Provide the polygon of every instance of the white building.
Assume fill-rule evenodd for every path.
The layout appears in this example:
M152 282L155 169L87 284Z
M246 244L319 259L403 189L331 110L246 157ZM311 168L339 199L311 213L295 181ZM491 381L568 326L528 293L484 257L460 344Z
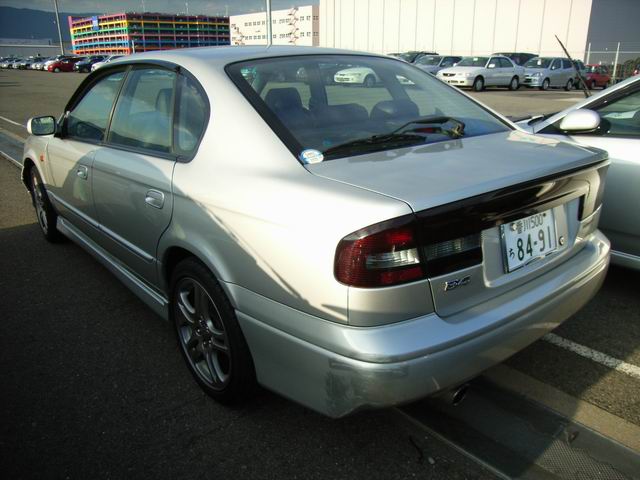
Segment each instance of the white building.
M289 9L272 11L272 43L278 45L288 45L319 46L319 8L316 4L298 7L293 7ZM231 45L263 45L267 43L266 12L246 14L230 16Z
M606 35L612 41L640 41L637 22L640 17L640 0L320 0L320 45L324 46L387 53L415 50L436 51L441 54L470 55L498 52L530 52L546 56L563 55L555 35L564 43L572 56L583 59L587 56L588 43Z

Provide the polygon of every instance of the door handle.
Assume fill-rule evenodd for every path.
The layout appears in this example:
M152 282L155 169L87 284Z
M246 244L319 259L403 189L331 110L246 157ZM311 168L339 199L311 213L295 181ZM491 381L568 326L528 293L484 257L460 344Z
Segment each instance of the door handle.
M145 203L151 206L159 209L163 208L164 202L164 194L159 191L151 189L146 192Z
M79 178L86 180L88 177L88 168L85 166L84 166L81 165L76 168L76 173Z

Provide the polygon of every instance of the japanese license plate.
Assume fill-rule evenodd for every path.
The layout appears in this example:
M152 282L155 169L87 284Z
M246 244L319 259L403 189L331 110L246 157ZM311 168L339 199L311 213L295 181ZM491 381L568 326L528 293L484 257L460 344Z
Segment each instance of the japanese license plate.
M510 272L519 268L556 250L557 246L556 225L552 209L505 224L501 225L502 245L506 271Z

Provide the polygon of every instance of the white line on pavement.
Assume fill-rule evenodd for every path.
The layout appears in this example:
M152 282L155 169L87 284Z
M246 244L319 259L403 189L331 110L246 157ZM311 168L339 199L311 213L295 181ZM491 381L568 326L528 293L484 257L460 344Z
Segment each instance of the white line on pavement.
M0 150L0 155L1 155L5 156L8 160L15 164L17 167L22 168L22 164L15 159L4 151Z
M0 115L0 119L4 120L5 121L20 127L26 128L25 125L22 124L14 121L5 117L1 116Z
M552 344L570 351L595 362L640 380L640 367L630 364L585 346L559 336L553 333L547 333L542 339Z

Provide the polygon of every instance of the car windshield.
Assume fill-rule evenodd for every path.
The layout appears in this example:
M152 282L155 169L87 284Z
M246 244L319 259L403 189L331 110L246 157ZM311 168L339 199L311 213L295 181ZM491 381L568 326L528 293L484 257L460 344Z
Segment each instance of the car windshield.
M599 66L593 65L588 65L590 66L586 66L586 72L589 73L599 73Z
M553 59L551 58L534 58L532 59L531 59L525 63L524 67L529 68L535 68L544 69L548 68L551 63Z
M488 61L488 57L464 57L461 61L457 63L457 66L463 66L484 67Z
M442 57L438 56L422 56L416 63L420 65L436 66L439 65L440 61L441 61Z
M351 55L305 55L279 58L269 58L235 63L225 67L230 77L274 131L296 156L304 156L305 152L322 153L325 160L418 144L436 143L461 137L470 137L506 131L511 128L474 102L426 72L405 63L382 57ZM351 146L345 150L338 147L347 145Z
M412 62L418 52L412 51L407 52L401 53L397 56L400 58L408 62Z

